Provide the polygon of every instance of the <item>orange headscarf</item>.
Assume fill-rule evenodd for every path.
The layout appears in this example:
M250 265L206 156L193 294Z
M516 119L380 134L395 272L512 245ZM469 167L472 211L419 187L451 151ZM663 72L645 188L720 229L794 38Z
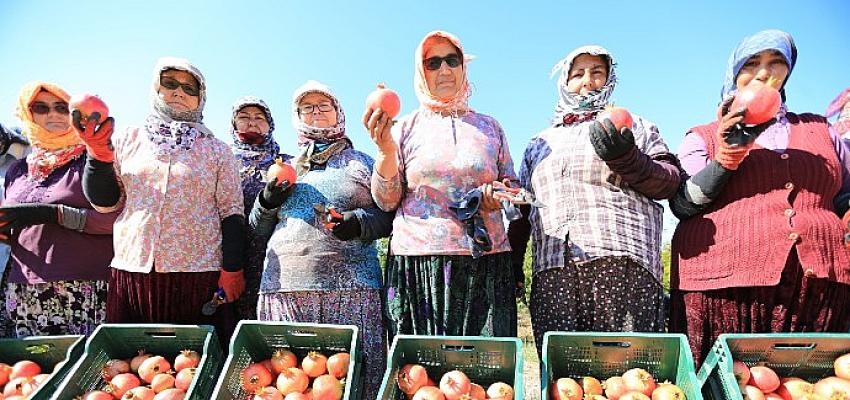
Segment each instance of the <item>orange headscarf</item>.
M70 101L70 95L57 85L41 81L36 81L26 84L20 91L16 113L23 125L23 132L30 142L32 146L41 148L47 150L57 150L77 145L83 144L69 123L68 130L61 132L51 132L34 122L33 116L30 110L30 106L38 94L43 90L47 91L66 102Z
M467 76L467 66L472 57L466 57L459 39L452 34L444 31L432 31L425 36L417 48L415 54L415 63L414 90L419 100L422 107L434 112L463 112L469 110L468 103L468 99L471 94L471 90ZM447 40L457 48L464 60L462 67L463 69L462 78L457 93L450 99L446 100L442 100L436 97L431 93L426 80L423 62L425 55L430 47L435 43L434 38L442 38Z

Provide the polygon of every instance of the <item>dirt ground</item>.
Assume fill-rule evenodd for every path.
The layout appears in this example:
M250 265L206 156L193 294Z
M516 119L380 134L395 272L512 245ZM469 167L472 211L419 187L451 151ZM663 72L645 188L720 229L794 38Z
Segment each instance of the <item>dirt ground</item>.
M539 360L536 351L529 312L528 308L524 304L519 304L518 311L518 336L523 341L524 349L524 355L523 390L524 394L523 398L526 400L540 400L540 378L539 374L540 368Z

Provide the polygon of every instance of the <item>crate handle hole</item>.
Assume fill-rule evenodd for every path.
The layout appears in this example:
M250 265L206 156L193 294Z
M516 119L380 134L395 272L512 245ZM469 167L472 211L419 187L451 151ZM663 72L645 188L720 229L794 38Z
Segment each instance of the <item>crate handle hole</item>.
M446 351L463 352L470 352L475 350L475 346L467 345L466 346L462 345L457 346L451 345L441 345L442 349Z
M145 332L145 336L146 335L153 337L165 337L172 338L177 336L176 332L170 331L172 332Z
M298 330L292 330L294 331L290 331L290 334L294 336L306 336L313 337L318 336L316 332L312 331Z
M618 341L593 341L592 344L596 347L615 347L626 348L631 347L631 343L630 342Z
M775 343L773 346L774 349L781 350L793 350L804 349L808 350L813 349L817 347L817 343Z

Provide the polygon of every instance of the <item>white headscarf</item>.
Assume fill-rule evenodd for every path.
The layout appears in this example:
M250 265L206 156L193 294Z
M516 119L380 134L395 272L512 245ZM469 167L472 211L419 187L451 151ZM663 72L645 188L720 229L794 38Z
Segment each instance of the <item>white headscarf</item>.
M560 71L557 86L559 93L559 98L557 103L553 120L554 125L561 124L566 114L588 114L600 112L607 104L617 82L617 76L615 70L616 64L610 52L606 49L597 45L589 45L576 48L554 66L550 76L553 76ZM601 56L608 61L608 77L605 85L584 95L570 92L567 88L570 71L575 58L583 54L588 54L594 56Z
M468 100L471 94L471 88L468 81L467 66L472 57L467 57L459 40L455 35L444 31L432 31L426 35L417 47L414 56L415 67L414 84L414 90L422 108L435 112L461 112L470 110L468 104ZM459 67L463 68L462 77L458 90L454 96L447 100L442 100L433 95L430 91L425 75L425 71L423 63L425 55L428 51L427 44L430 48L433 38L442 38L447 40L458 49L463 60L463 64Z

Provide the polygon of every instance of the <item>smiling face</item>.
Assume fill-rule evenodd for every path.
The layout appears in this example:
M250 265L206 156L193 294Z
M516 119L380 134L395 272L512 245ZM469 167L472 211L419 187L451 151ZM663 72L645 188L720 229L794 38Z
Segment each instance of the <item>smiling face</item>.
M424 73L428 88L431 94L441 100L448 100L455 96L460 88L464 78L464 70L465 66L462 61L463 57L457 48L446 39L440 38L426 50L423 58L423 62L434 57L444 58L453 54L460 59L461 63L452 68L447 61L441 61L439 67L435 70L431 70L423 65Z
M33 120L36 124L53 133L63 132L67 131L70 126L69 119L69 112L68 103L48 91L42 90L36 96L34 100L30 104L30 108ZM40 113L35 110L44 111L46 106L47 113Z
M338 115L331 99L322 93L312 92L303 96L298 103L298 113L300 120L307 125L319 128L327 128L335 126L338 120Z
M567 88L568 92L584 95L594 90L602 88L608 80L608 63L604 57L587 54L581 54L574 59L571 66L568 77Z
M789 73L789 67L784 57L780 52L773 50L765 50L754 55L745 62L738 74L735 81L737 88L741 88L747 85L753 80L758 80L764 83L770 83L773 88L777 89L781 89Z
M160 78L160 83L158 91L160 98L170 107L177 112L193 111L198 108L200 100L198 93L199 91L199 84L193 75L185 71L177 70L166 70L161 73ZM176 81L180 85L172 89L165 87L162 83L163 79L169 82ZM194 90L195 95L187 94L186 90L183 85L191 86Z

